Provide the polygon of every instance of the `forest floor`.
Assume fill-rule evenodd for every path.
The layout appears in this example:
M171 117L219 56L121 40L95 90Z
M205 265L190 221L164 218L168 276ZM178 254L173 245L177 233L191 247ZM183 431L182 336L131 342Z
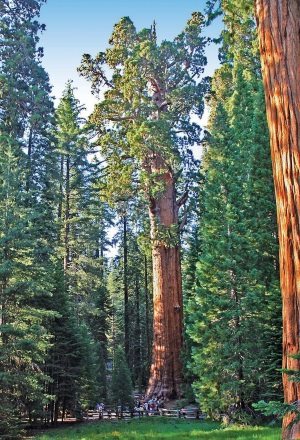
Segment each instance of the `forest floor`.
M231 426L227 428L223 428L217 423L213 422L185 421L155 418L155 420L149 419L144 420L105 422L93 422L82 425L77 425L69 428L57 429L52 429L33 438L36 440L199 440L248 440L252 439L267 440L281 440L280 428L260 427L251 427Z

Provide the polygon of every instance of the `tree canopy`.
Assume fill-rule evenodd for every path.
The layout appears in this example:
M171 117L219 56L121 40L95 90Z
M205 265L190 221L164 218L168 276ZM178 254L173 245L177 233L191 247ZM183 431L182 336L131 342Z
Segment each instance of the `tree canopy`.
M146 401L176 400L176 405L192 403L213 420L249 424L277 414L284 417L283 438L298 438L300 413L296 404L299 394L298 275L299 114L299 6L297 0L255 0L208 0L204 13L194 11L182 31L171 41L157 39L156 23L139 31L128 16L115 23L106 49L95 56L84 54L78 72L88 81L98 102L86 120L73 83L69 79L56 106L47 72L42 65L43 49L39 47L40 34L46 27L38 22L43 0L0 0L0 408L0 438L21 438L23 428L62 423L68 416L82 421L87 411L102 404L132 409L134 393ZM220 64L210 79L206 74L210 45L218 43ZM220 15L224 26L218 37L212 38L210 24ZM210 112L206 125L201 120L205 108ZM195 160L193 152L201 149L201 160Z

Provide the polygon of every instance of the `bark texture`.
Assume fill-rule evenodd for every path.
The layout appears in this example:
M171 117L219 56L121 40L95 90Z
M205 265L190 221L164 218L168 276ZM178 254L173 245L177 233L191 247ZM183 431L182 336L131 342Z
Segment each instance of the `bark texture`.
M151 200L149 211L150 216L151 228L153 267L153 305L154 309L153 322L153 337L152 360L148 390L146 395L173 399L181 395L180 386L182 382L182 367L180 358L182 346L182 294L180 254L178 232L172 237L171 229L178 226L178 207L176 201L176 195L174 179L160 155L156 153L151 162L151 172L159 174L164 183L164 190L161 196ZM168 241L169 231L171 236Z
M299 370L300 362L288 356L300 352L299 340L300 322L300 197L300 0L256 0L256 10L262 67L271 144L271 150L277 207L280 253L280 271L283 306L283 369ZM300 401L300 385L290 381L288 375L283 374L283 381L285 402L290 403ZM288 427L293 420L293 416L289 415L283 420L283 439L300 439L300 423Z

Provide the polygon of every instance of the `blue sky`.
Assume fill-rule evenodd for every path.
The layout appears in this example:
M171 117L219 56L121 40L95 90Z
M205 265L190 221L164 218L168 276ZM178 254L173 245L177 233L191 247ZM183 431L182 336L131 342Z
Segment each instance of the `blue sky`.
M206 0L75 0L50 0L42 7L40 21L46 25L46 29L41 38L41 44L44 48L45 55L43 59L43 64L50 76L50 81L53 86L53 93L56 98L60 97L65 84L68 79L73 79L75 85L78 89L76 93L82 104L86 105L88 114L92 109L94 101L90 93L90 87L86 80L79 77L76 70L79 65L83 53L89 53L93 55L105 49L114 24L123 16L129 16L138 29L150 26L154 19L157 23L157 31L159 39L173 39L184 27L187 20L193 11L203 11ZM207 74L211 74L217 66L217 49L212 47L208 51L208 58L209 62ZM220 27L220 22L214 25L212 32L217 33Z
M87 109L85 116L92 112L95 101L90 92L90 86L84 78L80 78L76 70L80 63L82 54L87 53L94 55L98 52L106 49L114 25L124 16L129 16L138 29L150 26L155 19L157 26L158 39L172 39L183 30L186 22L194 11L203 11L206 0L72 0L48 0L47 4L42 7L40 21L46 25L46 30L42 35L40 45L44 47L45 55L43 59L43 64L50 76L50 81L53 86L53 95L59 100L67 80L72 78L77 89L76 94L80 101ZM208 64L206 74L211 75L218 65L217 47L208 47ZM220 32L221 22L217 21L209 31L215 36ZM195 146L194 153L198 159L201 155L201 146ZM115 255L116 250L110 249L109 253L111 257ZM205 124L208 112L206 112L201 123ZM113 227L110 232L111 237L116 232Z

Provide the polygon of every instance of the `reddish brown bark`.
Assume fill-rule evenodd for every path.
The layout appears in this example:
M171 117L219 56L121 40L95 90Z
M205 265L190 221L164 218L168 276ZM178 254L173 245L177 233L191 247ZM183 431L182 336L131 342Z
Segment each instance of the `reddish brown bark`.
M256 0L256 10L262 67L271 144L271 150L276 197L279 234L280 255L280 271L283 306L283 368L299 370L300 364L299 360L292 359L289 355L300 352L299 340L300 322L300 179L300 27L300 0ZM288 375L283 374L284 398L287 403L295 402L300 400L300 385L290 381ZM294 416L288 415L283 422L283 439L300 439L300 423L295 424L290 430L288 426L292 421Z
M151 224L151 236L153 244L152 252L153 262L153 303L154 307L153 326L153 338L152 361L149 384L147 394L153 396L169 398L175 398L181 395L180 387L182 380L182 367L180 358L182 346L182 295L179 240L175 244L173 236L168 243L168 239L160 239L156 230L165 231L167 236L173 225L178 225L178 207L176 201L176 196L174 180L171 172L167 168L162 158L157 154L151 162L151 173L159 173L165 188L161 196L151 200L149 212Z

